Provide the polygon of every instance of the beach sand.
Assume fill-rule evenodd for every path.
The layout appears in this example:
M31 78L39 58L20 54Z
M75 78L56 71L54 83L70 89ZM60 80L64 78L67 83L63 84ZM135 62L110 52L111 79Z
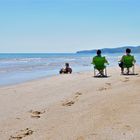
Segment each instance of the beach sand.
M28 140L140 140L140 75L126 76L120 75L120 68L108 68L108 78L93 78L93 71L89 72L82 72L66 75L62 75L46 78L11 86L3 87L0 88L0 140L21 140L19 139ZM140 74L140 69L137 67L136 71Z

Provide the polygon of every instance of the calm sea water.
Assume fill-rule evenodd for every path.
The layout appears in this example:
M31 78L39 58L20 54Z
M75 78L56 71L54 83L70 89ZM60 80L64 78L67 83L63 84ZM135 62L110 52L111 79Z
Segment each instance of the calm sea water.
M43 77L55 75L59 74L59 70L63 67L66 62L70 63L71 68L72 66L73 72L76 72L93 70L93 66L91 65L92 57L96 54L65 54L67 53L63 54L41 54L33 53L35 54L27 53L25 54L0 54L0 86L15 84L24 82L30 80L37 79ZM124 54L119 54L121 53L117 54L104 54L108 60L110 64L109 66L116 66L118 65L118 61L121 57ZM135 54L136 60L137 60L137 64L140 64L140 56L139 54Z

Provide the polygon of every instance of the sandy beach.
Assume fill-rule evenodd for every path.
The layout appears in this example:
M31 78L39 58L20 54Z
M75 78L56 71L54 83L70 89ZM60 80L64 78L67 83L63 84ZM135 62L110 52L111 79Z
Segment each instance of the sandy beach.
M124 76L120 75L120 68L108 68L108 78L93 78L93 71L87 72L82 72L76 73L69 75L62 75L46 78L11 86L3 87L0 88L0 140L21 140L19 139L28 140L140 140L140 84L140 75L130 76ZM140 74L139 66L135 71Z

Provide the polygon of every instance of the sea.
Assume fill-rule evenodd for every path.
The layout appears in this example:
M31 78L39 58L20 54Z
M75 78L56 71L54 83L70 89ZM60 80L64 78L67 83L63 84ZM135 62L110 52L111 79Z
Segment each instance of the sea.
M70 53L0 53L0 86L4 86L17 84L45 77L49 77L51 76L58 75L61 68L65 66L65 63L69 63L71 68L72 68L74 73L79 72L88 71L92 71L93 69L93 65L91 64L93 56L95 56L95 54L90 54ZM109 63L109 67L116 66L118 66L118 62L121 57L124 54L118 53L113 54L109 53L110 54L104 54ZM135 57L138 65L140 65L140 54L134 54Z

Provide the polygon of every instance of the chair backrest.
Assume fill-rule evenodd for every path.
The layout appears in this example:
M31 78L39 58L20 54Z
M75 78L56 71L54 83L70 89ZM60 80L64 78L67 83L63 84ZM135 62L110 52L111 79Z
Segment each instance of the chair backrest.
M124 58L123 59L124 67L129 68L133 66L134 64L133 65L134 61L134 56L130 55L126 55L122 57Z
M101 70L105 68L105 65L106 61L105 57L97 56L96 55L93 59L93 64L94 64L96 69Z

